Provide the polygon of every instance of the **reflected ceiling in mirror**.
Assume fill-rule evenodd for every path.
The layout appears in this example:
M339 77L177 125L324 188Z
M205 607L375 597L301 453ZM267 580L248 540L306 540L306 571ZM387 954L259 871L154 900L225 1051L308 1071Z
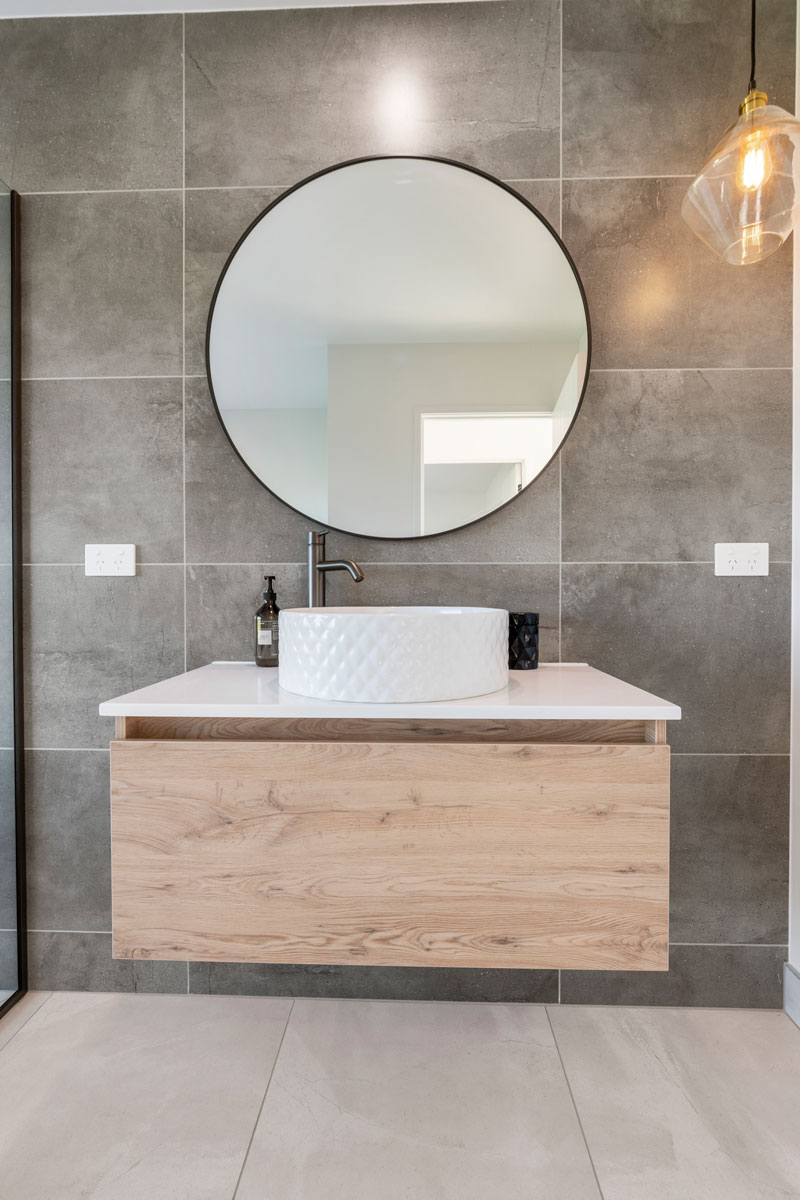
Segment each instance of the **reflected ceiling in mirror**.
M257 218L237 244L219 280L209 316L207 346L208 379L222 424L241 459L266 488L314 522L364 536L407 538L441 533L476 521L516 497L547 466L568 433L582 399L590 349L588 314L578 274L560 240L540 215L510 188L472 168L436 159L384 157L343 164L315 176L283 195Z

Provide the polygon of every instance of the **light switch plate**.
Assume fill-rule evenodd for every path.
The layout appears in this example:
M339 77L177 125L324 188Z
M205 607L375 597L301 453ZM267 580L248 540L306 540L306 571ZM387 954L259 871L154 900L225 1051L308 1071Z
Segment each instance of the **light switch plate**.
M715 575L720 576L767 576L769 572L769 543L715 543Z
M86 544L85 549L85 576L136 576L136 544Z

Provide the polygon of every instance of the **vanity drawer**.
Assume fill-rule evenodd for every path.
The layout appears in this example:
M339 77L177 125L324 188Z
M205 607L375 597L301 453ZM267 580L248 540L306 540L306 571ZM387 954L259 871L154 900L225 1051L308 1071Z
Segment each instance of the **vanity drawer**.
M662 744L444 744L339 742L163 741L130 739L111 743L114 956L213 961L416 966L666 970L668 954L669 747Z

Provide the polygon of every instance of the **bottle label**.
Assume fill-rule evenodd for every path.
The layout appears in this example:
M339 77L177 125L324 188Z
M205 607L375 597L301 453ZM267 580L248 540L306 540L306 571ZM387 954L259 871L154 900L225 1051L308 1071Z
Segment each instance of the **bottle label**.
M263 622L259 616L257 619L257 644L260 646L272 646L272 622Z

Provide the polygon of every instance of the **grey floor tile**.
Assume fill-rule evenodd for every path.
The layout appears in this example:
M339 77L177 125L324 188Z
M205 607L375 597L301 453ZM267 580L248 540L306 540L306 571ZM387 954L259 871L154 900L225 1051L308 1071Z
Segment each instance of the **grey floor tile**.
M557 563L559 558L560 494L560 467L557 459L527 488L503 509L461 529L440 535L414 539L391 539L363 538L346 533L332 532L328 539L328 557L355 557L359 562L416 563Z
M604 371L591 376L581 413L562 451L563 558L576 561L640 561L713 560L715 541L768 541L772 559L791 558L791 370L721 370L713 371Z
M299 996L304 997L387 1000L547 1003L555 1002L558 994L558 971L371 967L365 968L346 966L302 966L274 964L190 963L190 989L192 993Z
M474 1200L488 1196L547 1196L553 1200L585 1200L599 1195L544 1010L526 1006L409 1004L299 1000L295 1006L240 1183L238 1200L303 1200L324 1195L331 1200L388 1200L401 1195Z
M178 1200L230 1200L290 1010L291 1001L180 997L85 995L63 994L52 997L3 1051L3 1080L0 1113L4 1134L0 1165L5 1195L20 1200L76 1200L90 1196L99 1200ZM47 1128L47 1153L42 1153L42 1129Z
M99 932L39 931L29 933L28 943L30 988L61 991L117 993L124 992L185 994L187 990L187 971L185 962L113 959L111 934Z
M232 448L215 412L205 379L191 379L186 384L186 519L187 561L197 563L224 563L295 562L305 557L307 535L312 523L289 508L264 488L241 462Z
M785 246L751 273L736 270L717 259L683 222L679 212L688 181L680 179L565 181L563 193L563 237L576 263L586 289L593 331L592 362L593 368L791 367L791 246Z
M710 1007L723 1008L782 1008L782 973L787 954L787 946L757 946L686 945L670 947L670 965L668 972L561 971L561 1004Z
M179 566L142 566L135 578L84 577L84 567L33 567L25 569L26 737L30 746L49 748L66 747L105 748L113 734L113 718L99 718L97 708L102 701L171 676L184 670L184 623L183 568ZM52 618L57 608L58 620Z
M472 163L502 178L554 178L559 173L560 35L558 0L508 0L492 3L335 8L254 13L189 15L186 22L187 178L188 186L286 186L331 163L374 153L434 154Z
M550 1009L553 1027L605 1200L769 1200L799 1196L800 1146L797 1136L797 1113L800 1108L800 1038L786 1016L777 1013L583 1010Z
M335 605L456 605L500 607L513 611L534 611L540 613L540 654L543 661L558 661L559 589L558 566L502 563L498 565L440 563L403 565L373 564L365 572L365 579L356 586L345 572L334 573L328 581L328 603Z
M669 740L676 751L708 753L788 753L790 566L773 563L768 578L715 577L713 565L613 565L565 564L562 571L562 660L586 662L682 706L682 721L670 723Z
M781 943L788 941L789 871L789 756L737 756L675 755L672 759L671 848L670 888L671 896L670 936L674 942Z
M190 670L216 660L245 661L252 659L254 654L253 631L254 615L260 604L265 575L274 575L277 599L280 609L303 606L307 603L305 564L282 564L203 566L187 567L187 665Z
M282 191L278 188L249 188L241 190L221 189L186 191L186 248L185 271L186 305L186 373L192 375L205 373L205 337L210 304L219 275L238 240L252 222Z
M98 380L31 382L24 385L23 428L25 561L82 563L85 543L135 543L140 562L178 562L183 560L183 392L181 379L169 380Z
M28 926L40 930L109 930L111 926L110 899L110 831L108 754L102 751L40 750L26 754L26 817Z
M563 29L564 176L627 176L696 174L734 118L746 89L746 71L749 64L749 7L724 0L692 0L692 4L633 4L628 0L564 0ZM770 93L770 100L794 112L794 3L790 0L761 0L759 7L759 82Z
M25 246L22 268L22 320L23 374L27 377L147 376L180 374L182 367L182 197L176 192L133 192L27 196L24 200Z
M0 83L0 106L6 115L0 131L0 177L22 192L181 186L182 34L180 14L156 16L115 16L3 21L0 27L0 52L5 66Z

